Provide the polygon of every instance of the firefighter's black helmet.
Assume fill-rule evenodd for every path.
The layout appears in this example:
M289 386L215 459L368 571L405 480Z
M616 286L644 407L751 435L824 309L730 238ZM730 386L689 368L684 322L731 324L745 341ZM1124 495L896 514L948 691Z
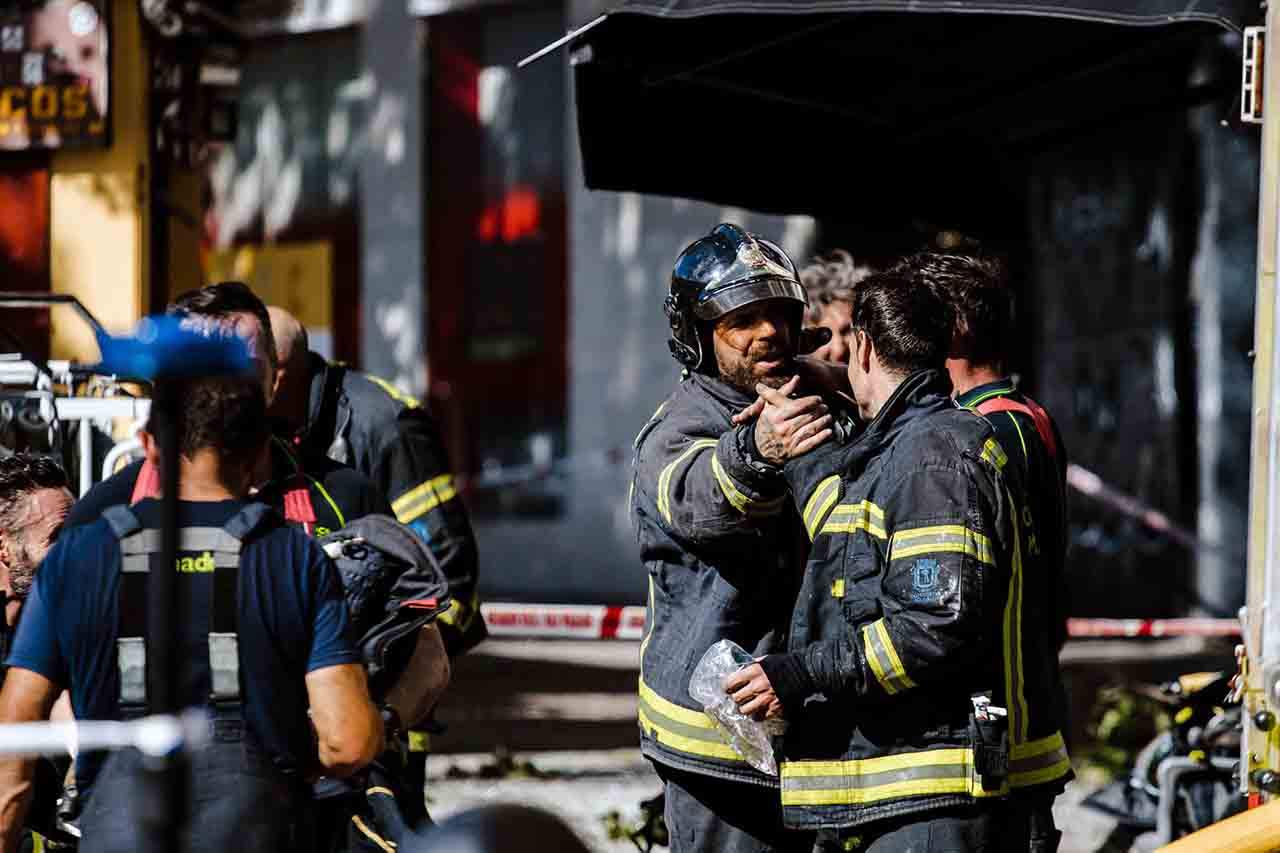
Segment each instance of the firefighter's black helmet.
M792 261L780 247L733 224L723 223L689 246L676 259L664 308L671 325L670 349L676 359L691 370L704 368L704 330L725 314L749 304L769 299L794 300L797 304L797 326L807 298Z

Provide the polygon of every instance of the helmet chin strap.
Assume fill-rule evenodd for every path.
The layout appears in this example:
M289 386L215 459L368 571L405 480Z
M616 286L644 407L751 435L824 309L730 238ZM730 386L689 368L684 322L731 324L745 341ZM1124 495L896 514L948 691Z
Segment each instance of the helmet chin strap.
M668 318L672 334L668 341L669 349L676 360L687 368L696 371L703 365L704 351L702 341L702 336L696 327L692 330L696 349L684 341L689 335L688 318L680 311L674 298L669 295L664 302L664 310Z

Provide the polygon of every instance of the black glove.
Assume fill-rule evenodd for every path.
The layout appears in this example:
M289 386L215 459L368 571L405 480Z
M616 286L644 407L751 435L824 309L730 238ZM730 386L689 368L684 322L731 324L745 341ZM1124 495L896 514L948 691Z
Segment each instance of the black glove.
M832 338L832 331L824 327L809 327L801 331L797 354L802 355L810 353L830 342Z

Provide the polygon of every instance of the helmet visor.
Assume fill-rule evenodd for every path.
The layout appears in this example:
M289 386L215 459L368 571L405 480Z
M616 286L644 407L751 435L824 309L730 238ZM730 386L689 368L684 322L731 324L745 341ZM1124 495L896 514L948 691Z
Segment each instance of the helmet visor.
M709 321L718 319L728 313L744 306L768 299L783 298L797 300L802 308L807 305L806 294L801 284L794 279L769 276L746 280L703 294L694 305L694 313L700 319Z

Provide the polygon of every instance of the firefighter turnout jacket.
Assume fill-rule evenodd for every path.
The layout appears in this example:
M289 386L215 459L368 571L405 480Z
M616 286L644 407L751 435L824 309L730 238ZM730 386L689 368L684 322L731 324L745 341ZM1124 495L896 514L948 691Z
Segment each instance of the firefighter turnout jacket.
M642 753L663 765L731 780L774 786L777 782L752 768L719 736L715 725L688 693L691 674L708 647L726 638L758 656L785 649L785 633L799 580L804 539L780 469L754 459L753 424L733 428L730 417L753 400L716 379L691 373L661 406L637 436L631 502L642 559L649 576L648 624L641 650L639 717Z
M326 457L353 467L373 480L384 492L397 519L420 535L427 543L449 581L451 605L438 621L450 657L476 646L487 634L479 609L477 548L469 517L459 495L440 430L426 408L388 382L328 361L312 352L308 419L300 440L304 460Z
M1052 631L1026 604L1044 597L1043 553L1032 543L1033 520L1020 492L1019 476L985 420L953 404L946 373L927 369L908 376L861 435L841 453L811 454L790 462L785 471L812 545L790 632L788 651L763 662L790 724L782 742L780 768L784 821L793 828L840 828L1027 791L1059 789L1071 776L1054 690ZM978 713L973 697L988 694L990 707Z
M1039 605L1029 605L1028 610L1040 610L1050 620L1056 631L1056 646L1059 650L1067 638L1066 625L1068 594L1066 583L1065 566L1068 537L1066 468L1068 458L1061 435L1049 414L1033 400L1017 389L1012 379L1006 378L971 389L955 399L959 405L984 415L991 424L997 440L1021 473L1027 501L1035 518L1038 549L1043 551L1043 564L1051 579L1046 589L1051 598Z

